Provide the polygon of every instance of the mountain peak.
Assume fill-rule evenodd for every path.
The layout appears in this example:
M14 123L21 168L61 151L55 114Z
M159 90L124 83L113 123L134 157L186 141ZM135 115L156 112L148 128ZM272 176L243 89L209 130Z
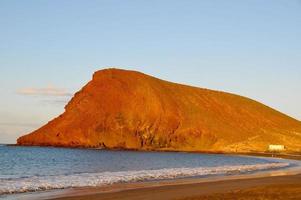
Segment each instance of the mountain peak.
M178 84L165 81L156 78L139 72L114 68L110 68L95 72L91 81L75 94L66 107L64 113L39 129L18 139L18 145L42 145L53 146L113 148L147 150L198 151L220 151L229 152L238 151L242 152L255 151L265 151L270 144L281 144L291 151L301 151L301 126L300 122L262 104L253 100L237 95Z

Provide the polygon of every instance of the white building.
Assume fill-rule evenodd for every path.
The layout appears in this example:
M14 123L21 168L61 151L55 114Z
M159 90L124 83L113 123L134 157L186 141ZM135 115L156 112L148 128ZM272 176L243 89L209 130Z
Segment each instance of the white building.
M279 152L280 151L284 151L285 150L285 146L284 145L280 145L273 144L269 145L269 149L268 147L269 151L275 151L273 152L277 151Z

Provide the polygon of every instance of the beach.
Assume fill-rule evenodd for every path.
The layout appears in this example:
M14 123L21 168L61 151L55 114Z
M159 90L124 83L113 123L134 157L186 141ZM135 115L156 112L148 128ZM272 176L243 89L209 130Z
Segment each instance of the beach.
M56 200L113 200L117 199L124 200L151 200L155 199L170 200L203 200L232 199L252 200L255 199L261 200L294 199L294 200L301 199L301 171L298 169L294 171L277 170L276 173L263 173L255 175L218 178L205 180L200 180L192 179L180 180L172 182L150 183L146 184L136 185L132 188L125 185L117 186L113 189L106 190L98 188L90 189L82 189L81 191L65 193L66 196L58 195L61 197L53 197L47 199ZM297 155L276 155L274 156L297 160L301 160L301 157ZM269 154L256 154L256 156L272 156Z
M301 199L301 175L291 175L287 176L283 176L259 178L250 179L234 180L220 181L214 182L193 184L177 185L166 186L137 189L127 190L118 192L93 194L81 196L55 198L55 200L113 200L117 199L124 200L151 200L155 199L178 200L193 200L238 199L262 199L266 200L285 199Z
M247 153L241 154L208 154L200 153L156 152L116 151L100 151L96 149L75 149L53 148L19 147L2 146L2 151L7 151L9 155L13 154L27 156L29 163L25 162L22 166L14 171L16 178L5 179L5 169L2 173L3 181L0 185L0 192L13 191L0 197L6 200L110 200L116 199L127 200L143 199L182 200L215 199L300 199L301 187L301 156L296 154ZM21 171L26 166L31 166L32 158L39 165L31 171ZM47 153L47 160L40 159ZM79 170L86 170L87 173L78 173ZM87 170L101 170L96 173ZM31 176L23 178L18 174ZM42 175L36 177L37 171Z

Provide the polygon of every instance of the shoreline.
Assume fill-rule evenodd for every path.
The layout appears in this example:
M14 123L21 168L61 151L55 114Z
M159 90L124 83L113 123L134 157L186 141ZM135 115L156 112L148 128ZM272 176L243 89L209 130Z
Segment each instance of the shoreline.
M82 191L82 194L76 193L78 195L53 198L46 198L50 200L111 200L115 199L124 200L136 200L140 199L149 200L155 199L174 200L182 200L227 199L260 199L279 199L299 199L301 196L301 182L300 184L301 174L293 175L275 176L243 179L223 180L208 182L194 183L186 184L168 185L131 189L118 190L111 192L104 192L84 193L87 191ZM264 191L266 190L272 190L270 191Z
M181 153L202 154L212 154L223 155L244 156L266 157L279 158L297 160L301 160L301 152L287 151L280 152L276 152L262 151L263 152L255 151L238 152L216 151L189 151L173 150L159 149L155 150L149 149L134 149L112 148L101 148L93 147L87 148L89 147L75 146L54 146L48 145L50 146L44 145L30 145L10 144L1 144L5 146L22 147L27 147L48 148L53 148L74 149L84 149L93 150L114 151L125 151L142 152L146 152L167 153L171 152L176 153Z
M28 200L40 199L47 200L79 200L118 199L124 200L135 199L158 199L154 193L159 194L164 198L158 198L161 199L188 199L197 197L199 195L213 195L222 193L223 194L234 190L240 191L252 188L253 187L267 187L276 183L289 184L295 183L300 184L300 193L301 191L301 162L296 160L301 160L301 155L281 155L277 154L277 157L274 157L270 154L264 154L256 153L256 155L247 153L249 154L229 154L227 155L244 156L251 156L290 159L293 163L295 162L298 166L254 172L249 174L230 175L226 175L206 177L201 177L185 178L166 180L114 184L109 186L77 188L38 192L24 194L14 195L16 197L21 196L17 199ZM180 189L184 191L181 193L176 191ZM228 188L228 190L224 190L223 187ZM183 195L183 194L190 194L187 196ZM284 188L283 184L281 188ZM216 197L212 197L213 200Z

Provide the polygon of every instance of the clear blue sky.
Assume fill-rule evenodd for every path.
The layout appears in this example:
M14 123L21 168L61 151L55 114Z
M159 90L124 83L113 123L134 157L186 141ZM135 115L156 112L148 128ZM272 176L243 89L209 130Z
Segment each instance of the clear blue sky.
M37 128L62 112L65 103L70 97L69 93L74 93L90 80L94 71L110 66L141 71L167 80L240 94L257 100L300 120L301 116L301 1L255 0L234 1L214 0L203 1L199 0L180 1L172 0L145 1L147 0L65 1L61 0L39 1L0 0L0 136L0 143L14 143L17 137Z

